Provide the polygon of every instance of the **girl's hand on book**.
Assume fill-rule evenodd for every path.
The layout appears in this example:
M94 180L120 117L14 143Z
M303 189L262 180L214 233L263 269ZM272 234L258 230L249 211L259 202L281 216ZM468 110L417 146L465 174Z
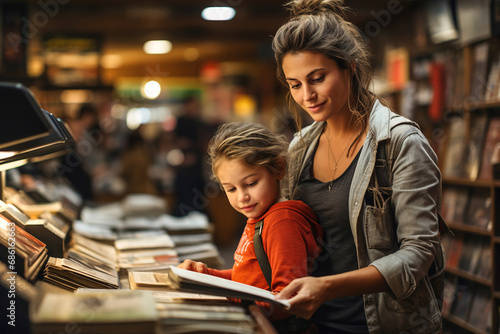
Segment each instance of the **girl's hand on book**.
M208 274L208 269L206 265L206 264L187 259L184 262L177 266L179 268L193 271L201 273Z

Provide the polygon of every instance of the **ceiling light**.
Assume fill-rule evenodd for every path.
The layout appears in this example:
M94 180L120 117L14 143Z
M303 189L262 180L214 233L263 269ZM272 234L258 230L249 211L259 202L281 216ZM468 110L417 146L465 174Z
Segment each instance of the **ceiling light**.
M203 10L201 14L202 18L208 21L225 21L230 20L235 16L236 12L233 7L208 7Z
M141 92L143 96L149 99L155 99L160 95L161 91L161 86L157 81L151 80L144 85L142 90Z
M172 47L172 43L170 41L166 40L151 40L147 42L146 42L143 47L144 52L148 54L165 54L171 51Z

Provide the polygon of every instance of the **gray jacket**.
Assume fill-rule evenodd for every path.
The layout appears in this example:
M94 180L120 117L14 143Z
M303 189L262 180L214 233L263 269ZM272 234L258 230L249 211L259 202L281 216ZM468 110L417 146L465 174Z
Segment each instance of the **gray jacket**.
M374 104L369 120L369 131L357 164L349 194L349 210L351 230L356 244L358 261L360 268L370 265L376 267L385 279L390 289L388 292L364 295L364 307L370 333L439 333L442 327L440 310L429 281L427 270L433 261L439 245L438 226L438 213L440 209L441 191L441 176L437 163L437 157L417 125L409 120L404 124L391 128L391 118L397 116L377 100ZM290 146L289 176L283 186L284 197L293 198L297 189L297 182L307 159L311 156L324 127L324 122L315 123L301 130L301 135L296 135ZM375 200L373 206L365 204L365 194L373 189L370 184L374 170L378 145L383 141L387 141L386 151L391 168L392 195L384 200L380 193L374 193Z

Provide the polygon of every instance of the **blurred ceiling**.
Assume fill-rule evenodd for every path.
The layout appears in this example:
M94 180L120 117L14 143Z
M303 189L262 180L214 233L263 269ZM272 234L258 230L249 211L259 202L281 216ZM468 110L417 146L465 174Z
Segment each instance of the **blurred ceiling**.
M56 35L77 36L96 36L101 40L102 55L121 55L122 66L114 70L121 75L144 75L147 70L169 63L169 73L176 75L196 75L202 63L206 61L251 61L271 59L270 43L271 37L282 23L286 21L288 14L283 5L287 1L266 0L94 0L27 0L30 4L30 17L33 21L38 13L41 18L44 13L48 20L37 25L39 36L43 37ZM349 0L345 3L353 10L349 18L361 27L370 20L374 20L374 14L388 6L387 0L373 0L369 1ZM236 16L230 21L217 22L202 20L200 13L206 6L232 6L236 11ZM172 51L164 55L148 55L143 52L142 44L150 39L169 39L173 45ZM200 54L197 59L186 60L185 50L196 48ZM35 52L41 53L40 47Z

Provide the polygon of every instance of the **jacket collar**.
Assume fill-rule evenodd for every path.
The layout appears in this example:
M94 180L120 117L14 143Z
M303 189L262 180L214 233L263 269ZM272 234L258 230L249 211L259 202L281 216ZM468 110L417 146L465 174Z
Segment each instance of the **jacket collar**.
M390 138L390 125L391 113L390 109L382 105L379 100L375 100L369 119L369 134L378 142L386 140Z

